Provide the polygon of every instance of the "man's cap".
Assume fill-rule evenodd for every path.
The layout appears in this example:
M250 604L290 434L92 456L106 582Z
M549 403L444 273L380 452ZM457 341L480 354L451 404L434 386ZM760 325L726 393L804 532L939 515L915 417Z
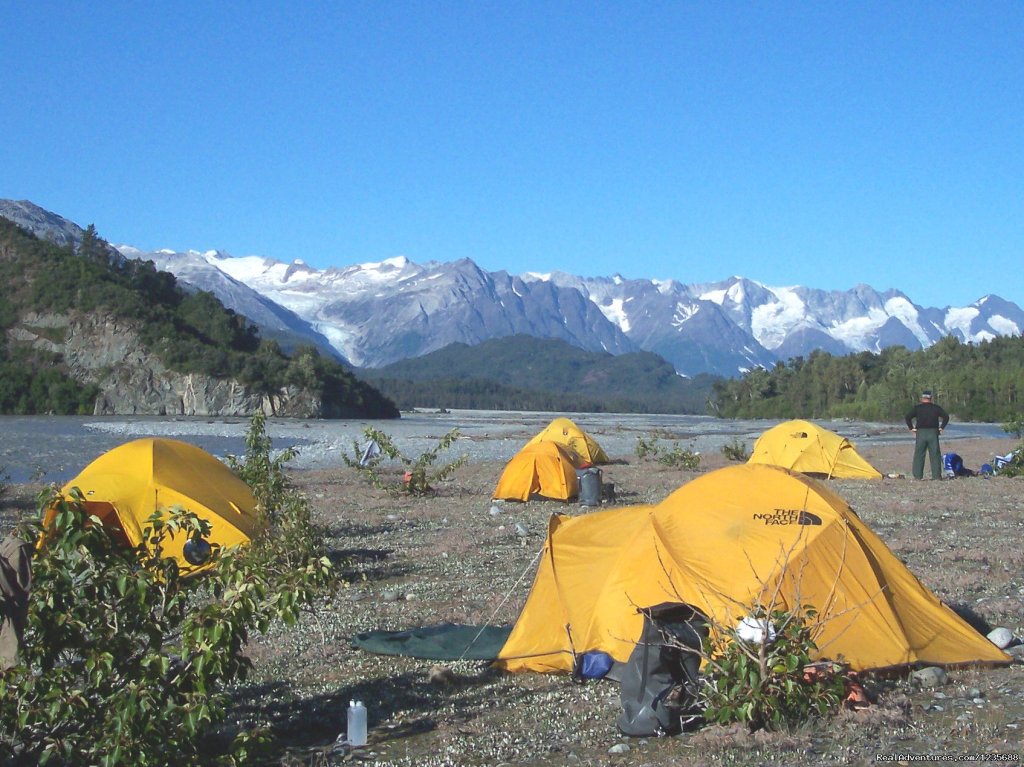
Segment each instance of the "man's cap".
M932 392L929 390L924 390L921 395L922 400L923 399L931 399L932 397Z

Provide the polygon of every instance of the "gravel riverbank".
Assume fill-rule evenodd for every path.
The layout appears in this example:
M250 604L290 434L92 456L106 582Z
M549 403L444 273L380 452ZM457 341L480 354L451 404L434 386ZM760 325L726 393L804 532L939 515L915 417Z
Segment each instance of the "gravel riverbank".
M440 663L372 655L350 647L353 634L374 629L402 629L447 621L472 624L513 622L527 595L550 513L585 514L580 506L545 503L493 504L489 498L505 461L473 449L472 460L429 497L420 499L384 494L345 468L308 468L291 473L296 486L310 499L349 585L293 628L278 627L250 644L255 673L238 694L234 717L242 722L271 724L282 746L267 763L323 765L353 761L381 765L639 765L875 763L877 754L1019 753L1024 719L1024 667L953 670L942 687L927 690L911 683L907 674L869 681L875 705L780 735L714 727L680 737L631 739L617 733L618 687L610 682L578 684L563 676L498 674L476 662ZM829 483L943 601L991 626L1006 626L1017 636L1024 634L1024 480L994 477L921 482L905 479ZM637 461L630 448L597 435L617 463L604 468L604 480L615 482L619 505L657 502L697 474ZM859 451L884 474L908 474L911 444L894 438L864 445ZM353 753L334 744L344 729L347 703L357 697L369 707L370 745ZM961 439L955 449L973 469L1014 445L1007 439ZM29 512L34 488L20 483L0 501L8 516ZM701 472L726 464L719 452L706 451ZM500 438L514 441L537 430L529 423ZM479 438L456 443L455 455L483 440Z

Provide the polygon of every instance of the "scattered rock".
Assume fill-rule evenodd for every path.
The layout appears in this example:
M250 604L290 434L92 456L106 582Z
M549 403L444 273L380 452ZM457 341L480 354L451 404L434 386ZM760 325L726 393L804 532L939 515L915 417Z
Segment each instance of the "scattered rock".
M383 592L382 596L382 600L386 602L397 602L401 597L400 592L392 590L388 590Z
M429 682L436 686L447 686L455 683L455 676L452 670L445 666L439 665L435 665L430 668L428 676Z
M496 505L491 505L489 512L491 516L497 516L502 513L502 509Z
M527 537L529 534L529 532L525 525L521 523L516 523L515 527L515 531L518 536L523 537Z
M948 676L945 670L939 667L928 667L916 670L911 675L911 680L919 686L928 688L941 686L946 684L948 680Z
M1000 649L1006 649L1013 641L1013 634L1008 628L1002 627L998 627L989 632L987 638Z
M613 746L608 750L608 754L615 755L628 753L630 750L630 746L624 743L620 743Z
M1006 648L1005 651L1018 662L1024 662L1024 644L1018 644Z

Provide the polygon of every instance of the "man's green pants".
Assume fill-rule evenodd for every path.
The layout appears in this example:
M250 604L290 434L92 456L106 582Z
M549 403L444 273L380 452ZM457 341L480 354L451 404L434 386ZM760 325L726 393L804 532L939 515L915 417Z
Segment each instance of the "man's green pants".
M933 479L937 480L941 478L942 463L939 442L939 430L934 428L918 429L916 433L916 442L913 460L913 476L917 479L922 479L926 452L929 452L931 474Z

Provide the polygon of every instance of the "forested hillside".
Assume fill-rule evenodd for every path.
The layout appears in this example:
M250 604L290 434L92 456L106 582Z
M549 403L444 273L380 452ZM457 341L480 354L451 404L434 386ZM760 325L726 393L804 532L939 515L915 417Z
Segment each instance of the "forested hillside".
M376 369L366 369L360 372L403 408L431 407L580 412L628 412L705 413L714 377L702 376L690 379L679 376L671 365L658 355L646 352L617 355L585 351L562 341L517 335L486 341L475 346L457 343L426 355Z
M910 351L901 346L891 347L879 353L862 353L839 357L824 353L813 353L807 358L798 357L771 370L757 369L739 379L721 380L714 385L714 414L726 417L753 418L852 418L879 421L900 420L924 388L933 390L937 402L962 421L1004 422L1020 416L1024 386L1024 336L1006 336L976 344L965 344L950 336L924 350Z
M35 345L19 343L13 330L26 316L44 314L106 315L131 324L147 347L171 370L239 381L257 392L272 392L291 384L314 392L335 409L379 418L398 415L394 404L332 360L321 357L312 346L298 350L291 358L282 353L276 342L261 340L255 328L242 316L226 308L209 292L184 292L170 273L157 271L151 263L122 259L89 227L77 251L43 241L0 216L0 413L91 413L98 387L72 378L64 359ZM61 338L50 339L58 346Z

